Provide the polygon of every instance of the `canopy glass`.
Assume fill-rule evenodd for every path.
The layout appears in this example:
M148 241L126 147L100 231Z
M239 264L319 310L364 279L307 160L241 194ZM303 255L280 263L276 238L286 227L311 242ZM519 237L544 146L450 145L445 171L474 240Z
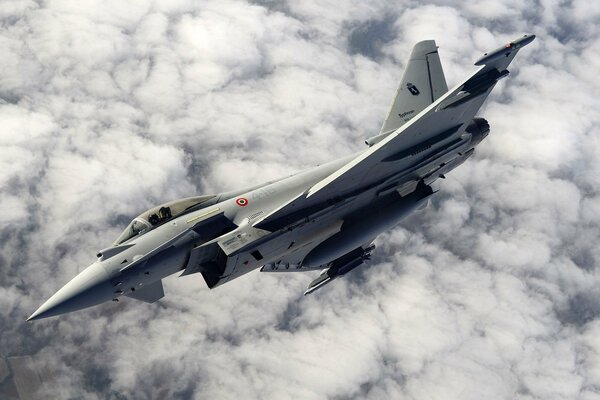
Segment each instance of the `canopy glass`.
M215 197L214 195L206 195L181 199L165 203L150 209L141 214L133 220L115 241L114 245L119 245L137 236L139 236L172 219L181 215L201 204Z

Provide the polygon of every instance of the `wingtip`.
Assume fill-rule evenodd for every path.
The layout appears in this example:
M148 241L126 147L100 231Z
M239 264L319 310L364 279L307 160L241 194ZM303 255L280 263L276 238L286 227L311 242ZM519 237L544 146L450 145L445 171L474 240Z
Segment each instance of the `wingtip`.
M475 65L479 66L484 65L491 64L507 56L532 42L537 36L533 34L527 34L523 36L506 44L506 45L488 53L484 53L482 57L475 62Z
M521 47L526 45L530 43L536 39L536 35L534 34L526 34L521 38L517 40L521 43Z

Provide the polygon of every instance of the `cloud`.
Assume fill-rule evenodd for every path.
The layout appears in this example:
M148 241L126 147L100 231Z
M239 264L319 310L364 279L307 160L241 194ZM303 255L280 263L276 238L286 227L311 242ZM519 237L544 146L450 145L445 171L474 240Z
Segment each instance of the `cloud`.
M600 109L598 9L590 3L544 1L535 6L513 1L479 2L287 2L262 1L140 2L5 2L0 9L1 28L0 135L0 357L31 355L44 398L214 398L309 399L336 398L591 399L598 396L600 341L598 292L600 185ZM312 274L251 274L210 292L200 276L166 279L166 297L153 306L125 300L33 325L23 321L38 305L94 259L94 254L111 243L131 217L156 204L176 198L235 189L272 179L363 149L363 140L377 133L414 41L436 39L449 85L462 78L482 53L533 29L539 39L517 56L508 79L500 82L481 111L493 129L470 161L448 175L428 208L408 217L399 227L379 237L373 261L311 296L301 296ZM8 380L0 382L0 397L12 394Z

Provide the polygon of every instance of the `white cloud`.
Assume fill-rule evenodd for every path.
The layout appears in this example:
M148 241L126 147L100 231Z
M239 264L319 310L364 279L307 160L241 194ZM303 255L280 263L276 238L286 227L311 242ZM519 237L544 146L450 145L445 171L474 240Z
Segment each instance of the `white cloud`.
M598 274L600 153L597 9L580 2L541 1L539 8L510 0L485 3L433 1L426 4L387 2L171 2L141 1L131 2L4 2L0 8L2 22L0 94L7 102L0 104L0 356L32 353L39 368L55 371L43 391L46 398L384 398L593 399L600 384ZM377 133L414 41L436 39L450 86L463 76L480 54L530 30L539 38L516 57L509 79L500 82L481 112L493 129L474 157L442 181L431 205L380 238L373 262L309 297L301 296L312 275L269 275L256 272L210 292L199 276L166 279L166 298L153 305L124 301L32 325L23 321L40 303L92 260L96 251L110 244L130 218L156 203L196 194L232 189L281 176L361 149L363 139ZM373 21L386 35L353 44L349 38Z

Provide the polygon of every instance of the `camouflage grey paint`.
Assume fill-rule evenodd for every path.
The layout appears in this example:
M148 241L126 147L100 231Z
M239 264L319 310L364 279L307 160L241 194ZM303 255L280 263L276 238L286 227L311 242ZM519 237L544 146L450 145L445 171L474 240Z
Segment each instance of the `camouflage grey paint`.
M532 41L535 36L525 36L485 56L477 62L479 68L458 85L448 91L434 41L419 42L414 48L400 87L384 123L381 134L367 143L371 146L367 150L282 179L254 187L203 198L201 202L173 216L169 207L160 207L160 216L154 215L140 225L147 227L98 254L98 260L74 278L31 315L30 320L62 314L125 296L152 303L164 295L161 279L180 271L185 275L200 273L211 289L258 268L265 272L325 269L319 278L311 283L306 293L313 291L362 264L373 250L372 241L378 234L396 225L404 216L425 204L433 192L429 185L459 165L472 155L475 147L490 131L486 120L474 117L497 81L508 74L506 68L520 48ZM407 116L405 109L414 110Z

